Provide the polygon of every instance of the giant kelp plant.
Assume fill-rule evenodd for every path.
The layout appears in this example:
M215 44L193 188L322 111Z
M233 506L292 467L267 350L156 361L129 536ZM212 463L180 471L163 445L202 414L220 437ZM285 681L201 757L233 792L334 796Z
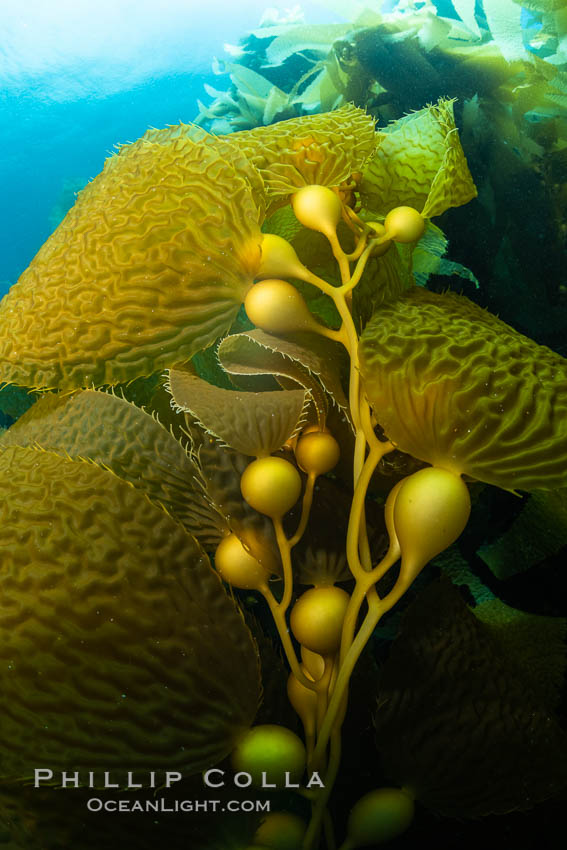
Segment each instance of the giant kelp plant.
M383 125L442 97L458 98L455 114L467 160L479 193L473 204L443 217L441 224L453 244L453 255L482 281L482 290L469 295L531 336L563 352L565 333L564 288L567 151L567 14L563 0L421 0L334 2L346 22L310 27L299 21L266 21L230 50L229 61L216 61L212 68L231 82L226 92L206 87L213 100L202 107L198 120L214 133L253 127L294 116L332 109L350 101L367 110Z
M103 769L126 791L134 771L179 770L194 790L193 776L226 760L260 788L292 789L296 799L264 819L243 818L226 833L227 814L202 823L160 822L169 846L220 847L336 847L334 830L344 832L343 850L385 842L410 826L416 801L437 814L471 817L522 810L565 790L567 738L552 714L562 667L561 624L549 642L558 658L529 654L530 636L553 633L553 625L489 600L471 611L447 581L432 583L413 601L381 674L377 695L356 681L359 658L376 680L371 652L360 658L383 617L406 595L427 563L451 546L467 526L476 481L509 491L567 486L567 360L527 338L461 295L432 293L418 284L439 267L447 242L431 219L477 194L454 125L452 100L441 100L378 131L370 115L355 106L217 137L189 124L152 131L108 160L0 306L0 379L40 397L1 437L2 729L0 752L3 821L17 847L108 846L104 819L93 825L27 788L35 767L79 771L97 789ZM381 761L344 824L334 791L348 767L352 713L374 718ZM156 846L147 822L132 821L125 842L137 847ZM278 637L286 667L270 645L269 629Z

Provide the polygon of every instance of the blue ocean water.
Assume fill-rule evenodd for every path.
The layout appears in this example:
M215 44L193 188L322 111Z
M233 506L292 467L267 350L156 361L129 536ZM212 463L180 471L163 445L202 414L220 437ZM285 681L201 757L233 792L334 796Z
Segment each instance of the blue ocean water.
M167 76L147 82L142 86L94 99L89 97L66 102L46 102L29 92L3 97L2 108L11 118L4 130L4 154L0 167L0 176L4 199L2 221L3 244L0 283L2 293L16 280L54 228L58 212L73 204L73 193L102 170L105 158L111 153L116 142L134 141L150 126L162 126L182 120L187 121L195 117L197 97L207 76L188 73Z
M0 14L0 183L2 187L2 209L0 213L0 296L12 285L53 230L59 216L73 203L73 193L98 174L115 145L137 140L147 128L192 121L198 113L197 99L204 99L204 83L226 88L225 78L212 76L211 65L214 56L223 57L225 43L236 44L243 35L257 26L268 4L280 15L289 14L288 4L251 0L238 4L217 0L205 4L191 0L164 0L159 4L143 0L108 0L71 2L67 0L53 0L48 4L38 0L2 0ZM306 2L300 7L309 23L332 23L341 19L323 3Z
M197 99L204 99L205 83L224 90L229 78L212 75L212 57L226 58L225 44L236 44L245 34L257 26L268 5L262 0L247 0L237 6L224 0L213 0L204 6L194 0L166 0L158 6L148 0L99 0L82 0L76 5L67 0L55 0L47 5L40 0L29 0L23 5L15 0L2 0L0 26L0 183L2 187L0 296L14 283L72 203L76 192L102 169L105 159L117 145L139 138L147 128L194 120L198 112ZM303 18L306 24L334 23L344 21L333 0L314 0L290 7L283 1L268 4L274 19ZM438 0L436 5L440 15L456 16L450 0ZM382 11L395 7L398 0L383 0Z

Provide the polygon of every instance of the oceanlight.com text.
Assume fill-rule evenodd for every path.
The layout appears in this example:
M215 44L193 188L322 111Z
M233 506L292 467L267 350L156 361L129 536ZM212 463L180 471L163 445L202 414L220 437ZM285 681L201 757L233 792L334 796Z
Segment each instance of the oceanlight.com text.
M204 814L228 812L255 813L268 813L270 809L270 800L264 800L168 800L164 798L148 800L114 799L104 800L93 796L86 803L87 809L91 812L122 813L146 813L150 812L169 813Z

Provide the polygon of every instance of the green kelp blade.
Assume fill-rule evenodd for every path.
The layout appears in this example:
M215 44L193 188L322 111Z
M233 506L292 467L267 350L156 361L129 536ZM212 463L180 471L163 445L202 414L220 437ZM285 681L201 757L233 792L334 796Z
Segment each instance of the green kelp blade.
M453 4L454 8L461 20L466 26L470 33L480 40L481 38L481 32L476 20L475 9L476 0L453 0Z
M553 489L567 484L567 359L526 337L463 296L447 293L440 295L415 285L396 300L382 305L366 327L360 339L359 355L364 387L378 421L397 448L421 460L508 490Z
M0 438L0 448L11 446L37 446L76 460L81 458L88 459L109 470L143 492L155 503L163 507L208 549L215 547L226 532L226 524L223 518L212 506L206 496L200 471L187 449L153 417L133 404L112 394L87 389L72 395L45 395Z
M265 38L271 36L275 36L266 50L266 57L270 66L279 66L292 55L306 51L317 51L323 58L331 51L334 42L348 33L352 28L351 24L336 23L311 26L297 24L293 26L285 25L258 29L252 32L258 38Z
M486 18L487 27L494 41L507 61L512 62L519 59L527 59L528 55L524 42L523 33L522 8L513 0L483 0L483 11Z
M427 220L424 234L417 243L395 243L387 254L375 260L379 272L372 280L369 267L357 289L361 286L374 295L375 308L384 300L391 300L412 285L425 286L431 274L446 275L457 275L474 283L476 289L480 285L472 271L460 264L444 258L448 245L448 241L443 232L431 220Z
M276 337L258 329L250 332L249 336L261 345L285 356L307 368L311 374L315 375L325 390L331 397L338 408L344 411L348 410L348 403L341 383L341 366L343 351L339 344L308 332L291 334L287 337Z
M514 0L517 4L533 11L541 11L547 13L564 10L565 6L565 0Z
M52 784L42 782L38 788L29 783L0 780L0 833L5 850L61 850L69 848L84 850L155 850L158 846L171 850L233 850L241 850L249 845L263 815L238 811L231 816L227 815L231 800L248 799L245 789L237 789L230 783L215 790L216 812L174 811L176 801L203 800L203 777L198 774L177 781L168 789L151 787L150 771L133 771L132 783L144 783L144 787L130 789L74 787L61 788L61 775L55 772ZM155 784L164 785L165 773L155 771ZM118 801L129 808L117 810ZM263 792L256 792L255 799L264 798ZM109 772L110 784L114 774ZM218 815L224 809L223 817Z
M484 544L477 550L478 554L500 581L525 571L560 551L567 543L567 487L562 487L551 491L535 490L528 496L520 513L507 529L493 542Z
M299 222L294 213L290 204L276 209L264 222L262 226L262 232L274 234L280 236L290 242L291 242L298 233L303 229L303 225Z
M169 389L177 408L192 415L204 429L228 446L248 456L268 455L282 447L289 437L298 431L304 418L306 406L309 400L309 392L302 390L263 392L244 392L225 390L208 383L187 370L171 369L169 373Z
M215 765L231 751L238 735L252 723L258 706L260 688L257 653L248 629L198 543L183 527L131 485L93 464L65 459L54 453L10 446L0 454L0 484L4 495L0 507L0 545L3 554L0 570L0 705L3 721L0 756L2 778L27 778L40 763L56 770L116 770L125 784L127 770L176 769L189 773Z
M216 148L211 143L181 136L169 145L146 140L124 147L106 161L103 172L80 192L76 203L3 300L0 307L0 380L34 388L72 389L125 382L187 360L226 332L235 318L259 266L263 194L258 205L246 171L242 173L226 158L227 142Z
M288 112L290 105L290 99L288 95L276 86L272 86L265 104L263 116L263 124L268 125L275 121L278 115Z
M395 299L414 283L411 266L411 250L409 245L393 245L383 256L370 258L360 282L353 291L353 316L360 333L376 310L383 302Z
M434 225L432 221L428 221L423 235L415 246L411 256L411 264L413 277L416 285L425 286L430 274L451 275L455 274L474 283L475 288L479 288L479 283L472 271L460 264L444 258L448 247L448 240L441 229Z
M375 716L378 749L389 781L411 789L420 803L440 816L466 818L525 810L567 789L567 736L518 669L514 658L511 663L489 629L472 614L456 589L447 580L428 585L408 610L381 675L378 707Z
M237 63L223 62L223 71L230 74L231 80L242 95L250 94L261 98L266 98L269 94L272 84L268 79L250 68Z
M469 563L460 552L458 544L454 544L433 559L431 563L437 568L457 587L463 586L473 599L477 607L495 598L494 594L473 571Z
M461 146L454 122L452 100L440 99L438 103L403 117L394 122L380 134L381 141L374 155L364 169L360 192L363 206L379 215L385 215L394 207L404 205L414 207L427 218L439 215L450 207L462 205L475 197L477 193Z
M323 112L334 111L345 103L345 85L336 79L335 70L338 64L337 57L333 54L321 63L322 68L308 85L294 99L294 103L300 105L305 111L315 108L320 108Z
M508 606L498 598L486 601L472 609L473 614L490 630L495 640L501 644L503 651L529 681L530 687L547 706L555 707L560 701L567 661L567 648L564 640L567 635L567 620L562 617L544 616L525 612Z

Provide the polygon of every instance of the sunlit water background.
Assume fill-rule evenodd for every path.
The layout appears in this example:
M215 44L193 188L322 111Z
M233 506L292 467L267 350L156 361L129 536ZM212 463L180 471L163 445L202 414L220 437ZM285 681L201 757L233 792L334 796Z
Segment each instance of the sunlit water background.
M222 87L225 78L212 75L211 64L214 56L225 57L224 43L235 44L246 33L256 27L268 5L282 15L289 14L291 3L246 0L238 4L222 0L161 0L51 0L0 0L0 181L2 200L0 215L0 296L14 283L74 200L74 193L98 173L116 144L136 140L149 128L193 120L198 112L197 99L204 99L204 83ZM323 0L301 4L306 23L336 23L342 19Z

